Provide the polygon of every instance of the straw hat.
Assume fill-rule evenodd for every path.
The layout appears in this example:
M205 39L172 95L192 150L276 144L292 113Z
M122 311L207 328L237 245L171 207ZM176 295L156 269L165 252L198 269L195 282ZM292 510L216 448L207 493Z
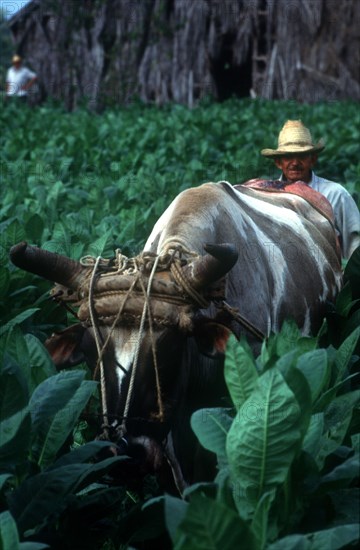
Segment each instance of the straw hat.
M12 63L17 63L22 61L22 58L17 54L15 54L12 58Z
M278 149L263 149L261 152L262 155L268 157L276 157L296 153L312 153L319 152L324 149L325 145L321 139L317 144L313 144L313 140L309 129L304 126L301 120L287 120L279 134L278 141Z

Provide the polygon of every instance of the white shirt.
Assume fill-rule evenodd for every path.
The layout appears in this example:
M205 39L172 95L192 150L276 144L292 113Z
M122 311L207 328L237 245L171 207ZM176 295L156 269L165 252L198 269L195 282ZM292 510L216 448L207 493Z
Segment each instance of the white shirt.
M354 200L348 191L340 184L317 176L313 171L312 178L309 184L310 187L319 192L327 198L333 208L335 220L335 225L340 241L342 256L346 259L350 257L352 253L360 244L360 212Z
M319 177L312 170L312 175L311 180L308 184L311 188L325 196L331 205L334 213L335 227L340 242L342 258L348 259L357 247L360 246L360 212L354 200L348 191L341 184ZM283 173L280 178L281 180L284 178Z
M36 77L36 73L35 73L26 67L21 67L18 69L11 67L7 72L6 82L8 83L8 87L7 96L23 96L27 95L28 91L22 89L25 84L30 80Z

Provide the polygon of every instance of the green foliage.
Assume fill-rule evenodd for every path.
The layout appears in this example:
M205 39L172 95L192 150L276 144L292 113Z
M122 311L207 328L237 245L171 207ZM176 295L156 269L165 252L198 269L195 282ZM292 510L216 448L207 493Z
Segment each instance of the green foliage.
M0 367L0 547L8 550L29 548L35 550L51 546L32 541L40 539L47 544L47 532L52 531L51 538L63 548L77 547L84 534L72 532L73 526L69 526L70 518L74 517L74 521L84 521L91 510L95 533L88 535L95 538L93 547L88 540L88 547L97 548L96 523L102 520L104 514L119 513L118 506L120 501L124 507L127 499L124 487L109 487L103 480L125 457L115 457L99 460L98 455L111 445L107 442L94 441L79 447L72 443L74 433L78 428L81 413L97 389L97 383L86 379L86 370L65 371L57 373L45 349L36 337L29 334L24 337L16 325L0 337L1 362Z
M184 189L208 181L227 180L234 184L255 177L279 177L275 165L258 153L263 147L275 145L279 129L286 118L301 118L311 127L315 137L325 134L327 145L319 160L318 173L346 185L357 196L354 184L359 178L360 168L358 151L355 145L359 142L358 105L351 102L310 105L303 105L292 102L270 102L262 100L231 100L221 104L205 104L191 110L179 105L169 105L160 109L137 104L97 114L80 109L70 114L50 104L33 109L8 102L0 114L1 132L0 141L0 307L3 323L13 319L31 304L42 309L21 323L42 338L57 326L66 324L66 314L48 303L44 311L44 300L50 284L15 268L8 261L9 247L22 240L77 258L89 254L111 256L115 248L120 247L125 254L133 254L139 251L156 220L175 196ZM344 120L353 120L353 124L344 127Z
M263 345L260 356L255 359L245 341L230 340L226 355L225 376L234 408L199 411L192 416L192 427L202 445L217 456L219 470L215 481L188 487L183 500L167 495L143 502L158 491L151 481L138 494L108 483L111 472L126 458L101 458L109 444L92 441L92 430L80 415L91 398L97 403L96 388L84 369L58 373L42 343L50 333L66 326L73 316L48 300L49 283L10 265L9 247L22 240L77 259L86 254L110 257L118 246L129 256L139 251L157 218L180 190L209 181L227 180L234 184L255 177L277 178L277 169L257 152L264 147L275 146L278 130L287 118L300 118L312 129L315 139L324 136L328 144L319 161L318 174L344 183L357 200L360 164L356 145L359 141L358 105L350 102L307 106L289 102L233 100L220 104L207 103L192 110L173 104L160 109L137 104L97 114L80 109L72 115L51 104L34 109L7 103L1 113L0 166L0 548L118 548L169 535L173 548L239 548L339 548L357 539L357 493L356 483L359 447L359 396L355 375L359 365L359 303L360 249L355 253L345 268L345 285L317 338L303 338L289 321ZM344 120L354 121L344 128Z
M351 424L359 409L360 390L346 388L346 369L359 339L360 329L351 334L334 355L332 348L318 349L310 338L307 346L315 349L304 352L304 339L292 323L285 323L281 332L264 343L262 353L258 360L258 373L254 374L255 361L249 348L231 338L228 344L226 367L228 374L227 381L234 406L233 414L227 409L211 409L194 413L192 420L192 427L203 446L217 454L219 473L210 493L211 484L195 486L186 491L186 503L174 501L173 497L164 496L165 504L178 517L165 513L165 520L175 548L224 548L245 547L249 550L311 548L340 548L359 540L358 508L352 506L359 495L356 483L359 478L359 449L352 445L352 438L359 438L358 426ZM338 380L330 401L325 398L331 387L331 380ZM290 348L283 356L277 351ZM327 509L327 517L318 511Z
M249 550L345 548L359 541L359 508L360 428L359 424L360 396L358 373L350 373L358 361L357 350L360 342L360 327L348 333L359 304L351 298L358 290L360 275L357 252L348 264L347 271L352 273L347 294L338 304L337 330L346 336L336 350L332 345L320 348L320 342L328 339L330 329L326 323L317 338L303 337L293 322L285 322L280 333L271 335L263 344L260 355L255 359L245 340L239 342L233 337L229 338L225 364L225 376L234 409L217 408L195 411L190 424L202 446L217 454L218 473L214 483L192 485L185 490L183 501L169 496L164 496L164 523L171 537L174 549L243 547ZM154 506L156 501L149 501L147 508Z
M50 547L46 544L39 543L33 542L20 542L17 528L16 523L10 512L6 511L0 514L0 541L2 550L40 550Z
M225 363L225 379L227 383L232 400L237 410L238 410L251 395L258 379L258 374L255 361L246 343L245 339L243 339L242 346L237 346L229 347L226 354ZM239 369L237 365L244 365L245 362L245 368Z

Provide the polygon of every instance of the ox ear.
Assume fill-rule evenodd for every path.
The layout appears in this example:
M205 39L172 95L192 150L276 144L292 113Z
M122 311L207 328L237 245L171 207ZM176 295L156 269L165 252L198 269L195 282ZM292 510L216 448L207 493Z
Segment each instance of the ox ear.
M232 332L228 327L214 320L206 319L202 319L195 323L193 335L195 339L200 352L208 357L215 358L224 357L227 341Z
M45 341L45 345L54 363L57 368L71 367L77 365L86 359L81 349L81 345L84 335L86 329L80 324L75 324L59 332L54 333Z

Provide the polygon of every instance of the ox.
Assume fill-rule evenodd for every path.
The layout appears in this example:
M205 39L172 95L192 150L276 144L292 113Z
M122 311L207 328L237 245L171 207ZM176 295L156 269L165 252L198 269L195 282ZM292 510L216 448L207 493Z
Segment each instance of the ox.
M160 470L164 455L170 463L179 489L203 475L196 472L196 463L189 419L195 409L219 405L226 392L222 376L223 354L228 333L233 332L238 337L245 331L254 350L259 347L259 336L278 331L286 317L294 319L305 335L318 330L324 316L326 301L334 301L342 280L339 250L333 225L331 208L325 199L302 183L289 185L255 180L244 185L233 186L226 182L207 183L180 193L156 223L145 245L142 263L125 261L122 256L115 268L111 262L91 266L21 243L12 248L11 259L15 265L58 283L55 292L65 300L73 300L78 304L81 323L53 336L46 344L58 366L73 365L85 358L95 370L99 370L99 355L104 380L106 420L119 446L131 456L141 449L152 471Z

